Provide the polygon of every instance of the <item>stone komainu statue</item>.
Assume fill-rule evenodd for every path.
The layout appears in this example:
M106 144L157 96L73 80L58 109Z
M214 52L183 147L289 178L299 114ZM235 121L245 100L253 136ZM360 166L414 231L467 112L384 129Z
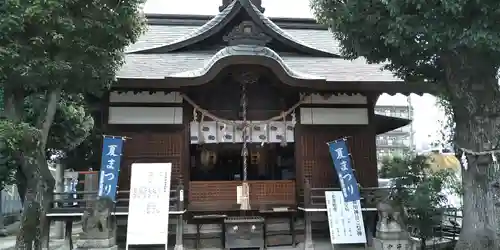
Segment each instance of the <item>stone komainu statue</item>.
M382 232L400 232L406 229L405 228L402 216L402 212L399 208L394 208L393 204L387 201L382 201L377 204L377 208L379 215L379 222L377 225L377 231Z
M111 220L111 211L113 207L113 203L111 199L106 197L104 198L100 198L89 208L84 212L82 220L83 237L92 238L108 238L110 234L115 229Z

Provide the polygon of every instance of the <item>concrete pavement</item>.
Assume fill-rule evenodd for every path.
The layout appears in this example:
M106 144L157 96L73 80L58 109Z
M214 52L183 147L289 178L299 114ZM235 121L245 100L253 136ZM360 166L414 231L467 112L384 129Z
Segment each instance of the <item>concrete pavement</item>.
M4 229L8 232L6 236L0 237L0 250L9 250L14 249L16 241L16 237L19 227L19 221L8 226ZM55 239L54 228L55 228L52 224L51 229L51 235L49 245L49 250L56 249L60 249L62 245L63 247L64 241L65 240L61 239ZM76 236L81 233L81 227L77 226L73 226L73 240L76 240L75 235Z

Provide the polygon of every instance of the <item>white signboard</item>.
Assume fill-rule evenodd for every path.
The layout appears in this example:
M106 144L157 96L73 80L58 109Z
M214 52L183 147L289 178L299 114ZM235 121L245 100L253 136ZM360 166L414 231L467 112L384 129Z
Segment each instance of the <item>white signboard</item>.
M127 230L126 249L128 250L129 245L164 245L167 250L168 234L169 206L170 200L171 163L133 163L131 169L130 197Z
M337 244L351 244L366 243L366 237L362 214L360 201L346 202L344 201L344 197L342 191L325 191L325 195L327 206L327 210L331 241L332 245Z

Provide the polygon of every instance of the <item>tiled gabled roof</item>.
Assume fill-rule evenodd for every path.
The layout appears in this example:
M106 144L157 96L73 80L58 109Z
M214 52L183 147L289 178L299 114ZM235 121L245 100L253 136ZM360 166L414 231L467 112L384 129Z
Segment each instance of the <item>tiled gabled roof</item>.
M381 69L383 65L379 64L367 64L364 58L353 60L346 60L335 56L340 54L340 47L338 42L328 30L315 24L313 20L293 19L275 19L271 20L258 11L248 2L241 0L236 0L222 12L214 17L208 17L177 15L149 16L150 25L148 30L138 41L127 49L125 64L118 73L118 78L125 78L134 79L145 78L160 79L174 76L183 72L192 72L204 68L222 47L203 51L175 50L182 43L186 41L192 43L206 35L209 30L214 31L214 27L224 25L234 13L230 12L237 10L248 10L243 7L251 7L252 20L258 18L267 29L272 29L272 34L279 35L283 39L292 40L295 46L303 46L325 54L308 56L303 53L290 53L278 52L279 57L289 70L319 78L323 78L327 81L348 82L397 82L401 81L390 72ZM269 30L264 30L265 34L270 34Z
M128 53L155 54L173 52L186 47L200 42L210 37L215 35L227 25L242 11L246 12L253 23L263 30L266 35L283 43L306 55L332 57L340 57L339 55L320 49L313 47L296 39L282 29L260 12L258 8L252 4L250 0L235 0L227 7L225 9L202 26L190 32L190 33L175 40L157 47L141 50L134 51Z
M142 35L137 42L129 46L126 50L127 53L136 52L143 50L147 50L164 46L175 42L195 31L201 27L192 24L188 22L187 24L172 24L164 21L162 24L150 24L145 34ZM327 29L282 28L282 30L302 43L307 44L311 47L334 54L340 54L340 44L334 39L332 34Z
M394 77L391 72L380 70L381 65L367 64L363 58L350 61L336 58L320 57L306 57L294 55L280 55L283 61L289 69L309 75L324 78L328 81L332 81L347 82L351 81L364 82L392 82L401 80ZM180 72L193 71L205 67L210 61L210 60L218 51L201 51L197 52L177 52L166 54L128 54L126 57L126 63L118 73L118 78L129 78L133 79L144 78L161 79L167 77L172 77Z

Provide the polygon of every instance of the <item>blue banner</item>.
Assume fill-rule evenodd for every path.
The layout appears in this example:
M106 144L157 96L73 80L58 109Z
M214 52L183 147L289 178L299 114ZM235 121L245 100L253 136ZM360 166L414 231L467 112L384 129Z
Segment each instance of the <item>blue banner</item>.
M344 198L345 202L355 201L360 200L360 194L358 184L352 169L352 162L347 144L345 139L338 140L327 143L329 147L330 153L333 160L334 166L338 175L339 180L341 188Z
M103 141L102 154L102 158L101 163L99 185L98 196L102 197L106 196L111 198L114 202L116 199L116 195L118 180L121 158L123 143L123 137L104 137Z

